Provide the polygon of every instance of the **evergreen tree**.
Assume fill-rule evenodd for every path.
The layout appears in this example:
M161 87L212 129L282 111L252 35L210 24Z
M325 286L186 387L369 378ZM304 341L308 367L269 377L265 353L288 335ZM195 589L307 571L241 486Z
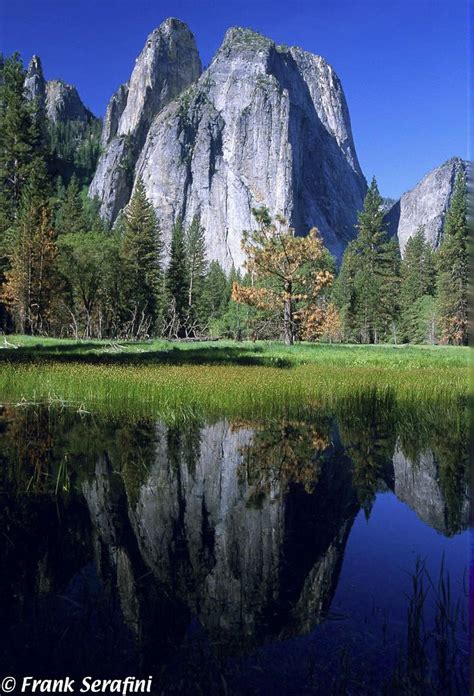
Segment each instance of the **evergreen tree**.
M467 214L467 188L464 174L461 170L457 176L450 206L445 219L443 239L438 254L438 285L437 287L441 341L456 344L466 344L468 337L467 317L468 279L468 237Z
M405 307L424 295L433 295L435 290L435 268L433 255L433 251L430 244L426 241L423 227L420 227L417 231L408 241L405 248L405 254L401 264L401 283L400 302L402 307Z
M72 176L59 209L56 222L59 235L85 232L87 228L87 223L83 204L80 192L79 183L76 177Z
M100 152L101 119L92 119L88 122L68 120L64 122L49 123L47 127L47 139L51 155L50 160L51 172L53 176L61 176L67 183L73 174L78 178L81 186L89 184L95 171Z
M430 295L423 295L406 308L401 317L401 336L402 340L417 344L427 343L434 344L437 339L437 310L435 298Z
M15 215L25 183L34 166L35 157L40 154L40 139L37 125L33 116L34 106L26 98L24 91L24 82L26 74L19 56L16 52L1 63L0 78L0 189L2 193L2 199L3 215L11 222Z
M399 252L396 240L389 239L385 230L383 200L379 192L375 178L373 178L364 202L364 207L358 218L358 235L346 252L343 262L344 273L347 278L347 285L342 296L346 323L355 328L362 343L376 343L389 337L394 329L398 306L399 274Z
M227 281L226 296L228 298L222 314L219 319L215 324L215 329L218 336L229 338L240 341L245 338L250 337L255 318L258 313L257 309L246 304L244 305L232 299L232 290L235 285L251 285L251 280L249 275L243 276L233 265Z
M166 288L168 296L168 326L167 333L171 336L182 337L186 335L188 314L189 310L189 283L187 269L186 246L186 239L182 219L178 217L173 227L170 250L170 258L166 276Z
M61 176L57 176L54 181L55 185L54 197L57 204L59 207L62 203L66 195L66 188L64 184L63 180Z
M190 328L194 327L193 331L203 329L208 319L205 315L205 307L203 306L207 266L205 235L205 231L200 222L200 218L197 214L193 219L186 233L185 242L187 273L189 318Z
M56 236L52 222L52 213L48 198L48 181L44 163L37 161L23 190L18 213L12 233L9 257L9 269L6 273L6 280L2 293L4 299L10 307L15 323L16 329L22 333L35 334L48 332L57 321L57 314L55 308L60 290L56 268L57 253Z
M205 315L212 321L221 317L226 309L230 299L231 292L225 272L217 261L214 260L210 263L208 272L205 281L203 295L203 303Z
M105 233L110 231L105 221L100 217L100 202L97 198L91 199L87 197L83 200L83 211L86 229L90 231L101 233Z
M147 198L143 182L139 178L132 196L123 216L122 228L121 256L123 267L123 289L124 305L128 319L127 333L135 337L148 335L150 331L154 332L162 307L162 255L163 249L159 225L153 207Z
M430 244L426 241L423 227L420 227L417 231L408 241L405 248L405 254L401 264L400 308L401 312L400 326L403 340L414 342L434 341L434 328L430 308L434 305L427 300L422 300L426 296L433 297L435 290L435 275L434 256Z
M19 55L15 54L5 60L0 55L0 288L4 284L9 265L9 241L11 229L17 217L21 196L27 180L41 155L38 124L34 118L34 106L27 101L24 92L25 73ZM0 303L0 323L5 328L10 327L10 320L5 305Z
M78 232L61 235L57 242L60 252L58 264L65 281L64 299L68 306L70 322L75 337L101 337L110 331L110 314L114 309L116 295L113 284L111 284L113 269L117 268L118 244L117 236L100 232L92 231L88 232Z
M358 339L359 335L356 322L356 300L355 279L357 268L357 257L354 240L348 244L344 253L339 273L334 283L332 294L332 298L339 310L342 325L343 337L345 341L353 341Z

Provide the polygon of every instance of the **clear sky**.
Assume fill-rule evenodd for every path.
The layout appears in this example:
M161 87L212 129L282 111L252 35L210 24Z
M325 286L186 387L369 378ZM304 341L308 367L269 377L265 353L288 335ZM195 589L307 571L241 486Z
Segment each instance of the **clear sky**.
M85 104L98 115L103 115L110 96L121 83L127 80L147 35L167 17L174 16L186 22L195 35L203 63L208 65L228 26L237 25L251 27L283 44L296 45L325 57L335 68L343 84L350 111L355 142L362 169L368 179L375 174L383 195L395 197L415 185L426 172L455 155L468 158L468 28L469 0L219 0L0 0L0 48L7 55L18 49L26 63L34 52L40 55L47 80L58 77L76 85Z

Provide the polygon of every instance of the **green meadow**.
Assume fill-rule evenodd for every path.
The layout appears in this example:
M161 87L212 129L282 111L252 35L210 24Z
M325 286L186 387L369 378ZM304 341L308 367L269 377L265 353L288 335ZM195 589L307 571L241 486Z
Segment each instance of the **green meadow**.
M288 347L279 343L218 341L214 342L183 342L149 341L143 342L79 341L17 336L10 336L0 344L0 402L6 404L51 403L75 407L79 410L116 414L131 412L174 420L189 417L239 416L244 417L302 416L312 409L325 408L335 410L343 401L347 407L370 394L380 402L387 401L395 408L458 408L466 405L469 392L468 368L470 361L470 349L461 347L421 346L300 344Z

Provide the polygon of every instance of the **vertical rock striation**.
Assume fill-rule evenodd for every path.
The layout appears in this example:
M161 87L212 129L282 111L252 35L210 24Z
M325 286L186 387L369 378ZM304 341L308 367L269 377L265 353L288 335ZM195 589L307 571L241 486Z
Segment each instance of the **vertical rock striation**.
M240 650L261 641L273 631L290 635L310 631L321 618L333 595L350 526L358 508L348 466L334 467L329 453L314 491L310 496L297 486L286 488L284 480L274 480L267 491L254 500L244 464L248 448L253 446L254 433L248 426L238 427L223 421L195 430L192 444L184 430L179 436L157 423L155 461L150 465L148 477L138 489L135 499L129 496L128 516L143 560L161 586L188 606L192 614L197 616L211 638L220 642L224 651ZM292 535L296 531L299 539L311 538L313 544L298 544ZM272 615L271 627L265 618ZM339 503L334 504L334 492Z
M133 185L135 164L153 118L174 98L199 77L202 68L194 37L186 25L177 19L169 18L148 36L145 46L137 59L129 82L121 86L111 99L106 112L102 137L104 152L99 162L96 174L90 188L90 197L98 197L102 205L102 214L109 221L114 221L118 213L128 201Z
M141 176L166 233L178 214L188 223L197 212L206 230L209 255L227 268L242 265L241 234L254 225L251 208L265 204L273 214L284 214L302 235L315 225L321 230L327 245L337 256L341 255L348 241L354 237L357 212L362 206L366 183L359 166L352 137L348 110L339 79L325 60L300 49L277 46L274 42L250 30L231 28L209 67L198 79L197 60L188 49L187 85L180 81L182 94L167 92L167 99L152 95L162 87L158 78L146 101L143 89L150 73L142 65L150 40L139 58L131 80L111 99L105 120L104 139L108 144L89 193L101 199L103 216L113 221L127 201L131 182ZM121 162L129 155L128 183ZM124 138L136 133L133 144L124 144ZM163 31L167 21L152 36Z

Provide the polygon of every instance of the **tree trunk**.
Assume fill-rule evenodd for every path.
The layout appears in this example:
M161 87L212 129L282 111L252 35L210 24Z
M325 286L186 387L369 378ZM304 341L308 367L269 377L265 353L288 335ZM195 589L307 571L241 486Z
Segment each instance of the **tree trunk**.
M293 319L292 296L292 285L291 281L286 281L284 289L285 290L284 309L284 319L283 323L285 345L291 345L294 343L293 328Z

